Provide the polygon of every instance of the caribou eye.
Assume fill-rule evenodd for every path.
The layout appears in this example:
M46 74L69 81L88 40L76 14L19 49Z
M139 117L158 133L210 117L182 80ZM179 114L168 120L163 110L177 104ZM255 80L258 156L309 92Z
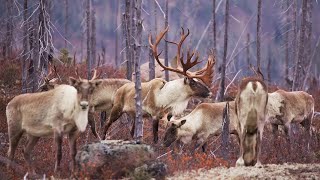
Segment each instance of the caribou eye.
M92 86L91 88L90 86L89 91L90 94L93 93L94 88Z

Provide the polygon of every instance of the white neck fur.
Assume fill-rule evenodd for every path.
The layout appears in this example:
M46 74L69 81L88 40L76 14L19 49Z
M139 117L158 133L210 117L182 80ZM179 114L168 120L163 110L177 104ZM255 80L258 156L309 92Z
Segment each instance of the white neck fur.
M173 115L177 115L180 114L187 108L188 102L191 97L189 93L187 91L186 87L184 83L184 79L182 78L183 79L179 79L167 82L161 90L156 95L156 104L158 107L167 108L171 108Z

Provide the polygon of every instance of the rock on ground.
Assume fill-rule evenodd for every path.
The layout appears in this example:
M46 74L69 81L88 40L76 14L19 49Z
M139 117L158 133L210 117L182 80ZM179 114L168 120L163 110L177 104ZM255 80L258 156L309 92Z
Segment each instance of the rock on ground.
M279 179L283 180L302 179L309 179L315 180L320 179L320 164L299 164L293 163L295 164L288 164L278 165L272 164L264 165L261 167L235 167L225 168L221 167L208 170L200 169L196 171L186 172L181 172L177 173L173 176L167 179L179 179L183 180L192 179L197 179L201 180L210 179L234 179L238 180L249 179Z
M76 156L77 170L78 171L77 176L80 177L101 178L101 176L105 177L116 178L122 177L129 174L137 167L141 166L150 160L154 159L154 152L151 146L143 144L137 144L131 141L111 140L106 140L98 143L94 143L83 146L78 152Z

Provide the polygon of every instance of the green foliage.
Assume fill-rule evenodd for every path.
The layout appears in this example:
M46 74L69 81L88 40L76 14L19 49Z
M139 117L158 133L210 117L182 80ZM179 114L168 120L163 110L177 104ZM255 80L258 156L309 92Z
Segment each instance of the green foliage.
M73 58L71 57L69 57L69 53L67 49L63 48L60 50L61 55L59 56L59 60L64 63L64 64L68 66L71 65Z

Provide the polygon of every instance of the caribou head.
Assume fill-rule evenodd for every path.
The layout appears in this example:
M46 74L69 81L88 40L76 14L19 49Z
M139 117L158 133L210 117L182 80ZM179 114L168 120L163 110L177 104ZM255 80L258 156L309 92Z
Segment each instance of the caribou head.
M205 67L197 71L193 72L190 71L191 68L200 63L199 58L199 53L197 52L188 50L186 54L186 62L184 62L184 54L181 49L183 43L190 33L188 28L186 35L182 27L181 36L179 42L175 42L166 40L164 40L171 44L175 44L177 47L176 61L177 67L175 68L163 65L159 58L160 54L157 47L161 40L168 31L168 27L164 30L157 36L154 45L152 42L152 37L153 36L149 35L149 43L156 61L163 69L174 72L180 74L184 76L183 82L187 91L194 96L203 97L207 97L211 95L211 92L209 88L211 86L213 75L213 67L215 63L215 57L213 54L209 56L207 63Z

